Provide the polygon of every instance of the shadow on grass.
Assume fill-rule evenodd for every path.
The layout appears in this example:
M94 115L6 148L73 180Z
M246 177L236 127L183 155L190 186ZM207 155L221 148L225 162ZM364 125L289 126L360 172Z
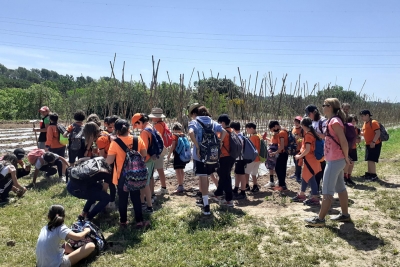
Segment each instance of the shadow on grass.
M343 223L339 229L335 227L329 226L327 228L334 233L339 237L346 241L350 245L357 249L357 250L370 251L376 250L379 246L384 246L384 241L381 239L365 231L356 229L353 223Z
M352 188L354 189L366 191L375 191L377 190L376 187L371 186L364 184L357 184L353 187Z
M57 176L53 176L48 178L43 177L39 182L37 182L35 187L29 189L38 190L46 190L53 186L54 185L62 183L63 184L66 186L65 182L61 182L60 179L59 180Z
M380 179L379 179L375 182L377 182L382 186L388 188L400 188L400 184L396 184L387 182Z

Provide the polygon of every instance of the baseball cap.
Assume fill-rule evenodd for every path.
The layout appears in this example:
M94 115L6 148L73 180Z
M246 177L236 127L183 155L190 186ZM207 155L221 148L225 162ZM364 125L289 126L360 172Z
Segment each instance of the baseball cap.
M372 115L369 110L365 109L366 110L362 110L360 113L360 115L367 115L372 116Z
M135 123L140 119L142 118L142 114L141 113L138 113L134 114L131 120L131 125L132 123L133 128L136 128Z
M217 121L219 122L217 123L224 122L225 124L229 124L230 123L230 119L228 115L227 114L223 114L219 116Z
M46 112L47 111L48 112L51 110L46 106L42 106L39 110L39 111Z
M20 160L25 156L25 152L24 149L20 148L16 148L18 149L15 149L13 153L14 153L14 155L18 158L16 159Z
M308 114L314 112L315 110L319 110L318 109L315 105L308 105L305 109L305 116L308 116Z
M300 116L296 116L295 119L296 120L300 121L300 122L304 119Z

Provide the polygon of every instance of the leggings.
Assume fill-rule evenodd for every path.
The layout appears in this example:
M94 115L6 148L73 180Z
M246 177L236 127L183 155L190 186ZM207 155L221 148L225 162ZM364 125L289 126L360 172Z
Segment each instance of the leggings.
M301 187L301 191L304 192L309 184L311 188L311 191L312 195L318 195L319 193L316 180L314 176L307 182L303 179L302 178Z
M138 223L143 221L143 217L142 210L140 195L140 190L130 191L126 192L123 190L124 180L123 178L120 178L118 182L119 207L120 218L120 222L122 223L126 223L127 221L127 210L129 198L129 196L131 200L134 208L135 218L136 222Z
M321 179L322 181L326 165L326 161L324 161L320 162L320 163L322 171L316 174L315 177L317 185L318 191L320 191Z

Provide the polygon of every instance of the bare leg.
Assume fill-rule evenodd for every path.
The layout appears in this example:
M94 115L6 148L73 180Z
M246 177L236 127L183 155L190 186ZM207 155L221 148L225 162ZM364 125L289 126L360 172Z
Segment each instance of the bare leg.
M150 180L150 188L152 195L154 194L154 190L155 184L154 178L153 176Z
M176 173L178 184L179 185L183 185L184 178L184 174L183 169L178 169L177 171L176 169Z
M152 207L152 196L150 188L151 187L147 185L144 189L141 189L141 193L140 197L141 199L141 203L144 203L144 197L146 197L146 202L148 207Z
M252 177L253 185L257 185L258 184L257 180L257 176L256 175L252 175Z
M368 172L374 174L376 174L376 163L372 161L368 161Z
M68 255L68 257L71 263L71 265L75 265L77 263L81 260L89 256L95 249L95 244L91 242L90 242L75 250Z
M212 180L215 185L218 185L218 179L216 178L214 173L213 172L210 176Z
M161 185L161 187L166 187L166 179L164 171L164 169L157 169L157 173L158 172Z
M346 189L344 192L338 193L340 205L341 206L342 214L347 215L348 215L348 194Z
M246 185L249 184L249 179L250 175L249 174L245 174L245 177Z
M208 195L209 181L207 176L200 176L199 181L200 179L200 192L201 192L203 196Z
M323 195L323 198L320 211L319 214L319 219L323 220L328 213L331 206L333 200L333 196L331 195Z
M354 164L354 163L350 165L349 166L348 173L350 177L353 171L354 165Z

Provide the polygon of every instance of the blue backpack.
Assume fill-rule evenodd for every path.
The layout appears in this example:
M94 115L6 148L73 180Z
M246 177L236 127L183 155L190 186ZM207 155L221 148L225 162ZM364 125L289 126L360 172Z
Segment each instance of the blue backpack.
M150 133L151 133L152 137L151 143L149 138L149 146L147 152L153 160L158 159L162 152L164 148L164 145L163 140L160 134L156 130L148 128L145 128L144 130Z
M186 136L182 135L176 135L178 138L175 150L179 157L182 162L186 163L190 162L192 155L190 147L190 144Z
M243 137L243 153L242 155L244 160L249 163L253 162L257 157L258 155L258 151L248 137L244 136Z
M325 143L323 139L319 140L316 140L315 144L315 148L314 153L317 160L321 160L324 156L324 143Z

